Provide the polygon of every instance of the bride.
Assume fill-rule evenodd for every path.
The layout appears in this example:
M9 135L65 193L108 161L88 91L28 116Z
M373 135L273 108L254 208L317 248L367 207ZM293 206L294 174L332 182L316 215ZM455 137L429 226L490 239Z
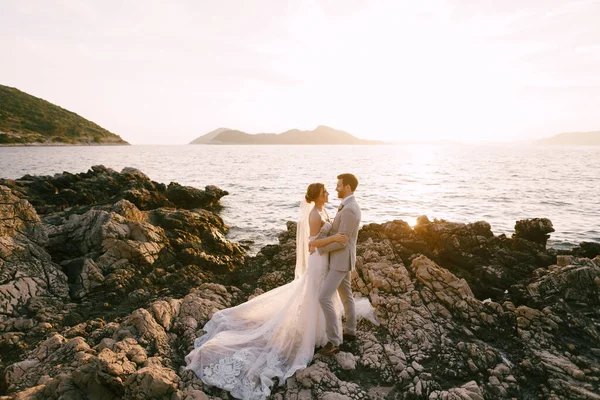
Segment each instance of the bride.
M306 367L313 357L315 348L327 344L324 315L319 302L320 289L328 270L329 257L315 252L309 255L309 242L314 247L321 247L333 242L347 242L349 237L340 233L327 237L332 225L324 206L328 201L328 193L322 183L313 183L308 186L304 201L300 204L300 218L297 226L295 279L289 283L265 293L235 307L216 312L203 328L206 334L195 340L194 349L185 358L187 366L208 386L215 386L230 392L232 396L242 399L263 399L269 395L276 378L281 384L298 370ZM338 323L341 329L341 304L337 295Z

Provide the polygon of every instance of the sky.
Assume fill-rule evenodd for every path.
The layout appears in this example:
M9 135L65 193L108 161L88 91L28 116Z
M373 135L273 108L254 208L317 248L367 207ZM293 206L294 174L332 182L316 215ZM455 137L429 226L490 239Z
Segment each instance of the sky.
M422 140L451 140L461 142L498 142L537 139L562 132L600 130L600 0L487 0L425 1L383 0L328 0L324 1L244 0L186 1L0 0L0 82L51 102L89 119L133 144L184 144L216 128L225 127L252 133L277 133L294 128L308 130L324 124L362 138L389 141Z

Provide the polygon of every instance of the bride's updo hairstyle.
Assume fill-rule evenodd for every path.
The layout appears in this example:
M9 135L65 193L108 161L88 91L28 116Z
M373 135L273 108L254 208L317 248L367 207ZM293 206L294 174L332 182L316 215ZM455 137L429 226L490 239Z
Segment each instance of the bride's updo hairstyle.
M324 188L324 184L322 183L313 183L308 186L305 196L305 198L308 203L312 203L313 202L319 197L321 193Z

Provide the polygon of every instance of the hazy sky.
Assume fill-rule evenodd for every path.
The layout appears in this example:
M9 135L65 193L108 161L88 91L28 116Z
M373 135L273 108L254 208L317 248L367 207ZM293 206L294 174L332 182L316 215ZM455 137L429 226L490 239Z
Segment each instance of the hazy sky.
M254 133L283 131L291 128L312 129L323 123L361 137L384 140L451 139L460 141L515 140L552 135L561 131L600 130L600 1L537 0L383 1L342 0L302 1L264 0L163 1L0 0L0 84L14 87L75 112L134 143L185 143L220 126Z

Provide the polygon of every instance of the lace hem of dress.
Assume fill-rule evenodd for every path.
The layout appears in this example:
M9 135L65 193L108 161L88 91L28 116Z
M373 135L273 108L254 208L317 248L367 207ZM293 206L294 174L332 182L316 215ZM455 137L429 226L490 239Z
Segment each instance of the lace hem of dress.
M244 349L236 352L230 357L224 357L204 367L203 372L203 381L210 386L215 386L228 391L235 397L243 399L263 399L270 394L273 382L273 378L277 377L282 380L287 378L283 360L276 353L270 352L262 354L257 358L252 356L252 353L248 350ZM254 379L250 379L248 373L250 368L253 370L260 370L260 376L254 375Z

